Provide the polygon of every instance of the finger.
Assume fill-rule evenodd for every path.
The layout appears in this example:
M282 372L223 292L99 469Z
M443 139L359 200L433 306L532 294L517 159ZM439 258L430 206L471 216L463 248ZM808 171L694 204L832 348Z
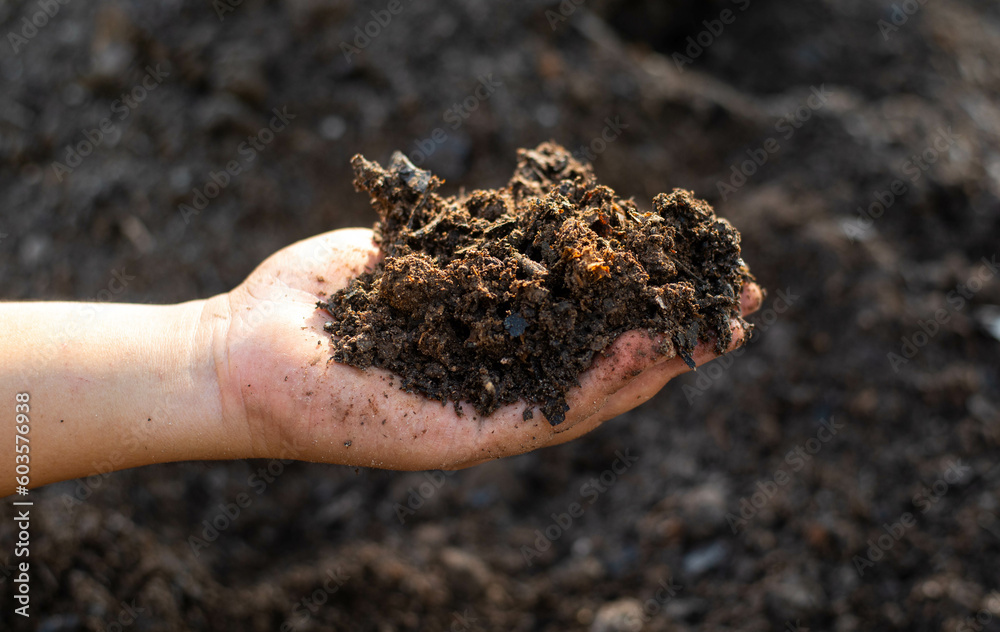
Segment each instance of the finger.
M669 358L659 350L661 337L652 337L644 332L630 331L619 337L609 348L608 353L599 356L581 378L581 386L573 390L567 398L569 409L566 420L553 427L536 406L531 419L525 420L523 414L526 404L522 402L503 407L481 421L475 439L475 449L452 467L457 470L490 460L520 454L552 444L557 432L564 434L567 428L591 416L603 407L609 396L652 366ZM463 402L463 410L470 412L473 408Z
M630 331L618 338L605 354L599 355L581 380L581 386L573 391L566 400L570 407L566 421L555 427L516 419L508 424L498 433L499 422L492 429L486 450L495 453L500 452L500 444L506 444L508 452L515 445L517 450L532 449L545 445L557 445L586 434L602 423L645 402L658 392L669 380L691 370L682 358L663 353L663 336L651 337L642 331ZM744 284L741 293L741 313L747 315L759 309L764 295L759 285L751 282ZM714 338L695 347L692 358L697 367L717 358ZM742 323L734 318L730 324L734 338L726 352L734 350L742 344L745 331ZM479 459L461 464L461 467L469 467L491 459ZM542 416L536 412L535 420Z
M648 400L671 379L691 370L681 358L662 354L660 347L662 337L650 337L643 332L634 331L625 333L612 345L614 353L599 358L567 399L571 407L565 423L553 427L536 414L532 420L524 421L520 414L523 405L508 406L484 421L483 430L478 438L478 447L472 458L454 466L458 468L470 467L503 456L518 454L542 447L558 445L577 438L593 430L602 423ZM699 367L717 357L714 338L699 344L691 355ZM741 322L733 318L731 322L733 341L727 351L740 347L745 331Z
M743 285L741 292L740 302L741 306L741 315L746 316L755 312L759 309L763 301L764 296L764 292L758 284L753 282L748 282Z
M654 336L644 331L634 330L626 332L617 338L608 349L597 355L590 368L581 375L579 387L570 390L566 399L569 409L565 420L555 428L556 432L564 432L577 423L590 417L604 406L608 398L651 367L670 360L674 355L673 346L661 336Z
M575 398L567 398L571 408L571 422L557 429L557 434L565 432L575 425L574 421L588 419L607 404L610 397L620 391L640 374L657 365L664 365L656 375L665 375L667 380L690 370L687 364L672 352L663 353L663 336L650 337L637 330L622 335L612 346L612 354L618 359L608 362L601 356L586 373ZM759 309L763 299L763 291L757 283L749 282L741 290L741 313L747 315ZM716 358L714 336L710 343L701 343L696 347L692 357L693 363L697 366ZM739 347L745 333L743 324L737 319L731 319L730 326L734 336L728 351ZM649 390L641 383L633 386L633 391ZM647 395L646 400L662 387L662 383ZM591 388L598 383L600 388Z
M671 357L663 354L660 348L662 337L653 337L641 331L630 331L622 335L612 344L607 353L598 356L591 367L581 376L581 386L572 390L567 398L569 409L567 417L559 426L553 426L534 406L532 418L525 420L523 414L526 404L521 402L503 407L479 422L474 450L459 461L456 467L464 467L487 460L524 453L550 444L556 434L591 416L603 407L609 396L650 367ZM475 420L471 405L463 403L463 410Z
M672 379L691 370L681 358L677 357L653 366L608 398L604 406L592 416L564 432L557 432L550 445L558 445L579 437L595 429L603 423L646 402L658 392ZM697 366L701 366L720 356L715 351L715 339L700 343L694 350L692 358ZM742 344L745 330L740 322L733 319L730 324L733 334L733 340L726 352L734 351Z
M482 459L465 462L442 468L447 471L455 471L467 469L475 467L498 459L494 458L488 458L486 459Z
M599 414L606 419L610 419L643 403L659 392L668 381L692 370L688 365L678 358L648 371L610 398L608 404ZM715 339L698 344L692 356L696 366L700 367L715 359L720 355L715 352ZM730 323L733 339L725 353L736 350L743 344L746 332L742 323L734 319Z

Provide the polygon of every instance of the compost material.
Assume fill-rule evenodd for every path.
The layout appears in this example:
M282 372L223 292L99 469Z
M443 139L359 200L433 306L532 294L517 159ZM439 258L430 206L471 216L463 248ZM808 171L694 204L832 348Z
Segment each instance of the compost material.
M531 419L536 404L553 426L562 422L569 407L565 395L598 355L626 330L642 330L662 335L661 353L680 356L691 366L695 344L707 341L721 354L731 343L730 319L740 319L740 289L751 277L740 255L740 235L727 221L716 217L711 207L683 189L656 196L649 212L597 182L592 168L555 143L545 143L532 150L518 150L516 171L506 187L444 197L437 193L442 180L416 167L400 152L394 154L388 170L358 155L352 160L357 190L368 192L380 219L374 229L385 258L374 271L362 274L318 307L330 313L326 329L334 338L334 360L360 368L379 367L400 375L402 387L443 402L469 402L481 416L521 399L528 403L523 416Z

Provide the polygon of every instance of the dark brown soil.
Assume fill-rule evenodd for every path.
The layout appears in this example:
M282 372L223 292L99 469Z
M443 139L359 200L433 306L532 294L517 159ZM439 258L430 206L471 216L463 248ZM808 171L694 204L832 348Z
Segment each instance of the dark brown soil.
M592 168L555 143L545 143L533 150L519 150L516 171L506 187L444 198L436 192L443 182L396 151L388 170L359 156L354 156L355 188L368 192L380 217L375 234L386 256L374 271L360 276L320 306L333 317L325 329L334 335L334 359L349 365L390 369L402 378L402 387L441 401L467 401L483 416L520 399L539 406L551 425L562 423L569 408L565 395L595 358L623 332L640 329L663 335L662 353L681 356L693 368L692 353L698 341L714 341L719 354L731 344L730 319L740 318L739 291L750 275L740 256L739 234L727 221L717 218L710 206L683 189L655 196L652 212L641 212L633 201L619 198L611 188L598 184ZM533 416L530 404L523 413L527 420Z

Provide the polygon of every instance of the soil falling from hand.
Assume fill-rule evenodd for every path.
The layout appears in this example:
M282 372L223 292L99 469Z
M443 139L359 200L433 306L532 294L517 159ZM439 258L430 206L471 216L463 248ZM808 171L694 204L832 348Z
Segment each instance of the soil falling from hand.
M360 156L354 156L355 188L368 192L380 219L374 230L385 257L375 270L361 275L318 307L331 314L326 330L334 336L334 360L360 368L379 367L400 375L402 387L439 401L469 402L482 416L521 399L528 403L523 416L530 418L535 404L553 426L562 422L568 409L566 394L599 353L627 330L643 330L663 335L662 353L680 355L689 364L696 343L713 341L720 354L732 341L729 319L740 319L739 291L752 277L740 256L739 233L707 204L683 189L656 196L650 213L597 182L592 169L552 142L531 150L519 150L516 171L506 187L446 197L437 193L442 180L414 166L398 151L387 169Z

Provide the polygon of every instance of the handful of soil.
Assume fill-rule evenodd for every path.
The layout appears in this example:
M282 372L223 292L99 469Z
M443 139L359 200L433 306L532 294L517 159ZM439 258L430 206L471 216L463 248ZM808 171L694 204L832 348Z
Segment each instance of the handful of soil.
M568 407L565 395L598 354L629 329L665 335L663 353L680 355L691 367L694 345L715 335L718 353L731 344L730 318L740 318L740 288L752 277L741 258L738 232L706 203L681 190L655 196L652 212L641 212L633 201L620 199L611 188L597 184L592 168L552 142L531 150L519 150L516 171L506 187L443 197L436 192L443 182L396 151L387 170L359 155L352 158L356 189L367 191L380 218L374 233L386 257L372 273L364 273L319 306L331 315L325 329L334 336L334 360L360 368L381 367L399 375L402 387L440 401L468 401L482 416L522 399L529 403L523 417L530 419L536 404L553 426L563 422Z

